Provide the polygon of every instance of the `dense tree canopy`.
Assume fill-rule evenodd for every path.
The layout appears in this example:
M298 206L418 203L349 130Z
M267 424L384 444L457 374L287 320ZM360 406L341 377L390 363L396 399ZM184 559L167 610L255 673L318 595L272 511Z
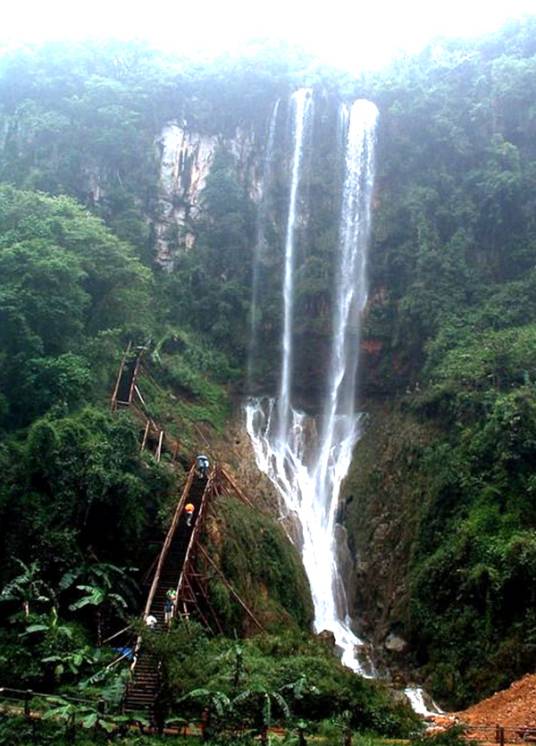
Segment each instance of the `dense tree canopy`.
M40 194L2 187L0 191L0 355L0 395L4 403L4 424L19 426L25 424L54 406L67 407L81 403L88 394L91 382L89 372L91 342L104 334L148 329L150 325L149 294L150 278L128 246L120 241L100 222L67 197L50 198Z

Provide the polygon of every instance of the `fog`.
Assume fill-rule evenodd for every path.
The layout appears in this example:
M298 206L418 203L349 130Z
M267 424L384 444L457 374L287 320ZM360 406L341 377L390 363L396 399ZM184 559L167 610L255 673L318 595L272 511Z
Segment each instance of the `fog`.
M338 0L314 4L305 0L273 0L267 3L256 0L228 0L222 3L211 0L165 2L158 0L148 3L96 0L82 3L78 0L21 0L3 7L0 41L2 47L53 40L96 38L145 39L155 46L190 56L205 57L226 52L239 52L255 39L264 38L286 41L312 53L323 62L354 72L383 65L397 55L415 52L436 37L471 37L495 30L509 20L536 13L536 0L451 0L447 3L438 3L431 0L406 0L402 3L380 0L368 4Z

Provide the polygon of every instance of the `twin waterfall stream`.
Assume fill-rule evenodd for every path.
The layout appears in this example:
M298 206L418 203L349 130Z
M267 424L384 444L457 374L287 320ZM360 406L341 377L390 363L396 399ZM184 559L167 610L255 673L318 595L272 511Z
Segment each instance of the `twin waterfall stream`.
M277 398L250 399L246 406L247 429L253 445L258 466L275 485L282 499L282 511L293 516L299 525L302 558L312 591L316 631L328 630L333 633L344 664L363 675L371 671L356 654L362 643L352 630L345 590L339 571L335 529L341 483L348 471L354 447L360 435L360 415L355 409L355 389L358 371L360 322L367 299L366 262L370 230L374 164L375 131L378 112L374 104L364 100L356 100L350 108L341 105L339 123L344 150L344 180L336 260L331 349L322 415L314 418L294 409L292 401L294 296L296 229L300 219L299 206L303 178L305 145L311 136L314 108L312 91L301 88L292 95L290 106L292 137L289 199L284 251L282 354ZM270 170L278 104L275 105L270 126L264 173ZM258 274L254 268L254 305L256 300ZM252 320L251 350L255 345L255 325Z

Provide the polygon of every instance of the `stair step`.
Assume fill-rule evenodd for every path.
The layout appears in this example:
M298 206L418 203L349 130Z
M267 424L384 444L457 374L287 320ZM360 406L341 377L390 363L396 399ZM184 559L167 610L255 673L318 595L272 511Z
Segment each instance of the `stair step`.
M148 695L153 695L156 688L157 687L153 685L143 686L135 686L131 688L130 692L133 696L136 695L144 695L142 696Z
M132 685L128 692L134 694L138 693L145 694L154 692L157 687L157 682L139 682L139 683Z
M134 681L131 685L134 688L138 687L142 687L146 688L148 686L154 686L155 681L157 681L159 677L145 676L139 676L141 677L136 677Z
M158 681L158 676L156 675L154 676L141 676L136 679L134 686L153 687Z
M130 691L128 697L153 697L156 690L156 686L134 686Z

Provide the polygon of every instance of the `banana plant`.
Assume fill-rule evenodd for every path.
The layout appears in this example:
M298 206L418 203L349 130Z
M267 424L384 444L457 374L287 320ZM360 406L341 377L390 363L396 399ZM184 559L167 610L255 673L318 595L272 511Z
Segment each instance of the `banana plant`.
M73 635L73 630L71 626L62 622L59 617L57 609L54 605L50 611L48 617L41 616L44 621L34 623L27 626L24 632L18 636L23 638L36 633L42 633L49 636L54 640L68 639L72 639Z
M28 619L30 615L30 604L33 602L44 603L55 603L55 595L52 589L46 582L41 579L41 570L38 562L34 561L28 565L16 557L15 561L19 566L21 572L6 585L0 594L0 601L17 601L21 604L25 619Z
M77 724L87 731L93 729L95 733L102 732L109 735L116 730L119 734L126 733L131 725L136 725L143 735L144 728L150 727L150 722L144 714L135 712L127 714L112 714L104 712L102 704L98 702L78 703L68 701L58 697L51 701L54 705L42 715L44 720L63 720L68 726L71 737L74 743L74 732Z
M111 733L115 729L114 719L99 711L98 703L92 704L93 703L84 704L71 702L58 698L54 702L54 706L52 707L43 714L43 720L62 720L66 722L73 731L78 723L86 730L93 729L96 731L101 730L107 733Z
M291 714L289 706L284 696L277 690L270 690L262 686L259 686L243 691L232 700L232 708L238 712L245 708L247 712L251 714L259 726L259 730L260 740L262 744L268 744L268 733L273 721L273 712L276 706L280 711L285 719L289 719Z
M126 574L136 568L124 568L108 563L100 563L96 562L65 574L60 582L59 588L63 591L70 590L74 584L78 591L82 592L82 597L70 604L69 609L74 612L91 605L95 610L95 615L97 635L97 643L100 647L102 640L103 612L111 612L116 614L120 617L124 617L130 601L134 602L136 582ZM75 583L81 578L85 578L87 582L80 584Z
M200 703L202 708L202 736L204 741L210 740L215 731L219 730L221 726L227 725L232 713L232 706L231 699L223 692L210 690L201 688L193 690L180 699L178 703L187 703L192 701L196 701Z
M69 672L76 676L80 673L81 669L87 665L93 665L97 662L100 654L87 645L73 649L73 629L72 625L62 622L59 617L56 607L52 607L48 616L42 621L28 625L25 630L19 637L23 638L38 635L43 635L43 645L38 646L37 650L45 648L48 654L40 658L41 662L46 665L53 664L54 679L59 682L65 673Z
M135 603L138 589L137 583L129 574L137 571L136 567L121 567L111 563L94 561L86 563L75 569L65 573L59 582L59 590L64 591L68 590L81 581L87 585L105 588L110 591L112 588L130 603Z
M58 654L45 657L41 660L44 664L49 663L55 664L54 669L54 676L58 682L67 670L75 676L79 674L81 669L86 666L93 666L98 660L98 656L95 655L95 651L88 646L84 646L78 650Z

